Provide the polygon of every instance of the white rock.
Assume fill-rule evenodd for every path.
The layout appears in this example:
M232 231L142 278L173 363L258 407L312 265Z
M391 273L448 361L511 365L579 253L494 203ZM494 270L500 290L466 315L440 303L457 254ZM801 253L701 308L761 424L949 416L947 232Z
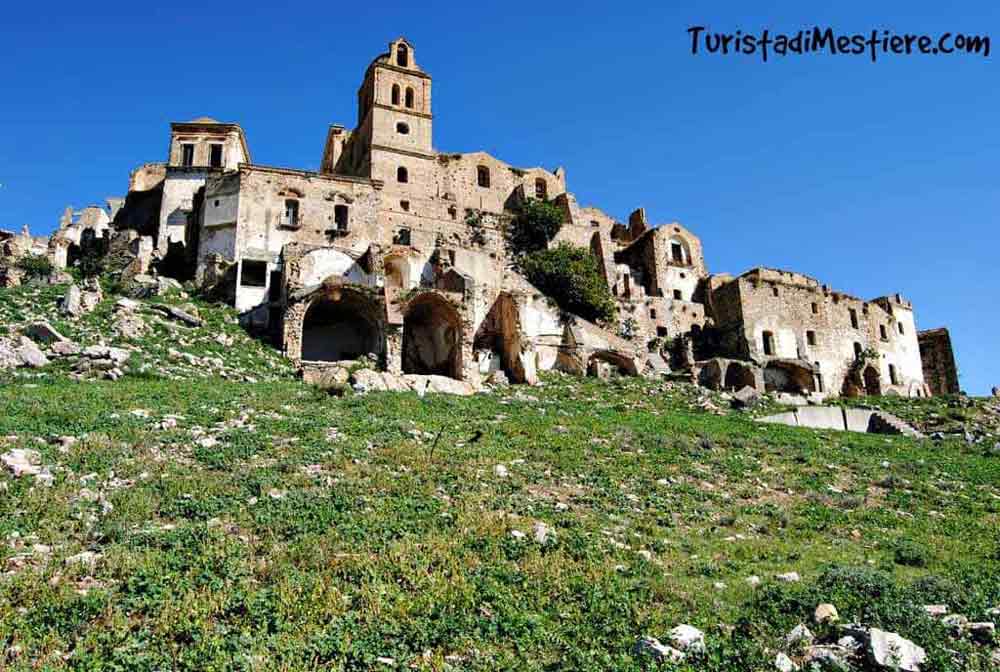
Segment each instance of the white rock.
M552 534L551 529L548 525L540 521L536 521L533 526L532 530L535 541L540 544L545 544Z
M499 464L494 467L494 471L495 475L501 478L504 478L508 476L509 472L506 466L502 464Z
M751 587L755 587L760 585L761 581L760 577L756 575L752 575L747 577L746 581Z
M15 477L26 475L36 476L42 472L42 468L40 465L41 456L37 451L26 449L14 449L0 456L0 461L12 472Z
M949 612L949 607L946 605L925 605L924 609L927 614L932 617L941 617L946 616Z
M681 624L672 629L668 635L673 645L685 653L699 653L705 650L704 632L688 624Z
M685 657L684 653L672 647L660 643L656 638L644 637L637 642L635 648L636 655L650 655L660 662L681 662Z
M524 539L527 535L525 533L519 530L511 530L510 534L514 538L518 540Z
M785 640L788 647L807 646L812 644L814 640L814 635L805 624L799 624L792 629L786 636Z
M887 669L898 669L907 672L919 672L920 666L926 658L926 654L923 648L895 633L887 632L873 627L869 632L869 652L872 659L878 665Z
M779 652L776 657L774 663L775 668L780 672L796 672L800 667L796 664L784 653Z
M796 572L787 572L789 573L778 574L776 577L777 580L784 582L799 582L801 579L800 575Z
M839 620L839 615L834 605L828 603L824 603L817 606L814 615L815 622L820 624L829 622L831 623Z
M101 556L95 552L89 551L84 551L80 553L66 558L65 563L68 565L85 565L92 567L97 563Z

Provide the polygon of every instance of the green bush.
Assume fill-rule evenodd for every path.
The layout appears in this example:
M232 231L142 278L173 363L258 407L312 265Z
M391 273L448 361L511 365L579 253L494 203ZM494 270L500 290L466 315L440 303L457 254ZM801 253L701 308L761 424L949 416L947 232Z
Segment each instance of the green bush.
M16 263L16 267L23 271L29 279L35 279L44 278L50 275L54 269L50 261L46 256L29 254L18 259Z
M611 321L615 316L615 304L598 267L596 259L585 249L562 243L553 248L536 251L522 258L521 269L528 280L556 302L562 309L593 321Z
M927 565L930 557L930 553L926 547L909 539L903 539L896 542L893 550L894 554L894 562L900 565L914 567L923 567Z
M105 261L104 256L97 250L89 249L82 255L77 264L77 268L82 278L87 278L96 277L102 275L105 270Z
M517 214L510 224L507 232L510 245L516 254L526 254L545 249L561 228L563 221L563 213L554 205L548 202L528 198L520 207Z

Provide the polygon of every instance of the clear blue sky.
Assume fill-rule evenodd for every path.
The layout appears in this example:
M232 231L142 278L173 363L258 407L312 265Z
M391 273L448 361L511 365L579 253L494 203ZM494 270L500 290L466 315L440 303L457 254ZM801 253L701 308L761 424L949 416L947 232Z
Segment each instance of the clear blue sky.
M704 25L717 31L791 32L818 24L849 33L881 29L934 35L949 31L990 35L1000 52L1000 5L994 2L958 3L866 2L807 7L805 2L707 3L405 3L195 3L179 0L169 3L104 2L9 5L0 28L0 227L50 232L66 204L82 206L125 191L129 169L143 162L165 160L169 122L207 115L244 125L255 163L317 169L328 123L355 124L357 88L367 64L398 34L412 39L418 62L434 76L435 147L446 152L484 149L515 165L565 166L571 188L582 204L594 204L621 218L640 205L654 222L680 221L703 238L710 271L737 273L758 264L800 270L844 291L868 298L899 291L914 301L919 328L947 325L952 332L964 389L981 395L1000 382L1000 309L998 271L1000 192L1000 75L996 56L882 56L875 65L864 57L811 55L761 61L756 57L690 54L689 25Z

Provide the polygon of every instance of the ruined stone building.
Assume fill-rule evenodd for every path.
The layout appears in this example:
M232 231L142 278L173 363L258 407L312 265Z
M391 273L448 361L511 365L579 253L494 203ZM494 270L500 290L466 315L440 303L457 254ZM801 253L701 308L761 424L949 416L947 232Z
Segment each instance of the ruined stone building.
M838 292L803 274L758 267L737 277L709 274L700 238L679 223L651 224L640 207L623 222L596 208L582 206L568 189L566 171L515 167L485 153L449 153L436 150L433 143L432 77L419 64L413 44L400 37L368 66L357 94L357 122L352 130L334 123L324 138L319 172L254 164L242 127L205 117L171 124L167 162L141 165L132 172L127 197L78 213L68 212L47 246L56 265L65 266L95 241L131 259L125 274L159 273L189 281L233 303L251 329L270 335L278 347L307 371L368 355L388 373L449 376L475 385L500 371L512 382L533 382L539 370L557 369L580 374L615 370L632 375L684 374L717 389L755 388L810 394L896 394L917 396L956 389L929 381L948 365L923 361L912 305L897 294L867 301ZM555 240L590 249L619 310L616 323L598 325L560 311L518 272L505 235L505 224L525 199L549 200L563 213L563 225ZM950 345L933 350L936 363L951 358Z

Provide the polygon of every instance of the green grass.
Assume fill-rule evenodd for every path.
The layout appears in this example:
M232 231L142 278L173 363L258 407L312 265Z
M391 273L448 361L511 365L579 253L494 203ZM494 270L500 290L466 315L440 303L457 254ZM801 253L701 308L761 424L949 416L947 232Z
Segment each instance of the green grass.
M594 669L644 669L631 648L640 635L660 636L682 621L707 631L710 656L691 669L767 669L783 634L823 600L836 603L843 618L893 626L929 649L933 669L987 669L980 657L955 661L945 648L975 654L972 644L953 642L917 608L942 599L975 619L1000 601L1000 461L957 441L938 444L894 437L811 431L755 423L743 414L714 415L698 410L696 389L628 379L606 384L555 375L543 386L465 398L384 393L336 399L287 379L254 383L126 378L118 382L69 382L54 375L29 382L18 379L0 389L0 431L8 445L39 449L57 480L48 488L5 475L0 507L0 565L37 544L51 545L51 556L34 554L0 581L0 646L21 648L10 669ZM64 562L85 549L102 555L93 570ZM555 533L544 545L534 542L531 528L540 520ZM770 577L791 570L803 575L802 584L776 584ZM52 439L64 434L81 438L64 453ZM174 429L156 428L166 415L180 416ZM745 580L753 574L766 580L755 590Z
M112 338L114 295L81 319L67 320L54 310L64 287L29 285L0 293L0 322L10 334L27 322L44 318L83 346L104 342L133 349L124 379L114 382L70 379L65 361L40 370L0 371L0 450L37 449L55 478L51 488L3 470L0 481L0 669L147 670L507 670L641 670L651 663L632 652L638 637L665 637L677 623L691 623L707 632L708 652L690 670L769 670L786 632L824 602L836 603L842 618L901 632L929 650L928 670L987 670L988 647L956 640L922 613L921 604L944 603L978 621L1000 600L1000 459L982 448L997 441L997 404L958 397L915 401L888 398L846 402L880 406L930 431L975 427L979 443L968 445L960 433L938 442L761 425L748 413L703 410L727 407L720 396L686 385L623 378L607 383L551 375L540 388L516 387L466 398L385 393L335 398L298 382L281 354L242 333L233 310L182 296L155 299L195 308L207 324L193 329L172 324L144 307L147 335L124 344ZM84 550L99 554L95 565L66 563ZM537 522L552 530L544 545L533 540ZM776 573L802 574L801 584L775 582Z

